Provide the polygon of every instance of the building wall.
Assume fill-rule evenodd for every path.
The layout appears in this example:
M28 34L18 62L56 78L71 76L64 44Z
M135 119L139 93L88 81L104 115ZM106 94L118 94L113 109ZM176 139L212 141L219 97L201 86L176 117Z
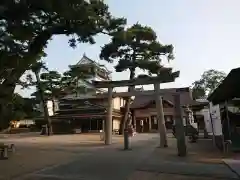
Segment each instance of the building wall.
M113 99L113 105L114 109L120 110L121 104L121 100L122 98L117 97Z
M55 105L55 111L53 109L53 102L50 100L48 100L47 103L47 105L49 116L53 116L54 115L54 111L55 112L59 110L59 102L56 100L54 101ZM39 111L43 114L44 112L42 103L39 105L38 106Z
M124 102L122 98L118 97L114 97L116 98L113 98L112 102L113 104L113 109L120 110L121 107L124 106ZM99 104L103 105L107 107L108 105L108 99L107 98L103 100L102 99L100 103L100 99L99 101Z
M113 130L119 130L120 128L120 123L121 123L119 119L113 119Z

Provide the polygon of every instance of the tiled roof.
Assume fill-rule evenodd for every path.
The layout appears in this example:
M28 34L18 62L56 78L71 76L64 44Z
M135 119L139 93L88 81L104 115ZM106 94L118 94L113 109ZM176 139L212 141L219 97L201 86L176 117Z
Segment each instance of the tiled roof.
M95 61L86 56L85 52L84 54L80 61L78 61L77 65L81 64L81 62L85 59L98 66L99 67L103 68L106 72L111 73L112 73L112 72L108 70L106 66Z
M130 108L140 108L145 106L152 101L156 100L154 95L145 95L143 96L136 96L131 105ZM184 88L189 91L181 91L180 94L180 101L182 106L184 106L192 103L193 100L192 99L191 93L189 88ZM163 95L163 100L170 101L173 105L174 103L174 98L172 94L170 93L173 93L180 89L181 88L170 88L168 89L160 89L160 93L164 94Z

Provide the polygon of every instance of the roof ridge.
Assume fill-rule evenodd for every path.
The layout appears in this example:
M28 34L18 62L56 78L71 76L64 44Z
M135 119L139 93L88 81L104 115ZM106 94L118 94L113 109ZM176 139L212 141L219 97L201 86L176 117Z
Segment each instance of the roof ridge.
M84 58L85 58L95 64L101 68L102 67L104 67L107 72L111 73L111 71L105 66L107 65L101 64L90 58L84 53L81 59L82 60L80 60L76 63L79 64L83 59Z

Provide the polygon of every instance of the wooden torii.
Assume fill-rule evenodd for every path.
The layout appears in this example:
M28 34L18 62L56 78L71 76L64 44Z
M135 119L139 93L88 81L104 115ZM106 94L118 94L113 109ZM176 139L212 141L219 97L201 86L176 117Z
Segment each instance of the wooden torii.
M167 138L162 136L166 136L166 130L163 111L161 94L160 91L160 84L165 83L174 82L177 77L179 77L179 71L173 73L168 71L169 72L163 73L159 76L151 77L139 77L132 80L110 81L92 81L95 88L108 88L108 94L107 94L108 101L107 116L105 124L105 144L109 146L112 142L112 107L113 109L112 100L113 97L129 97L143 95L155 95L156 101L156 109L157 113L158 127L160 135L160 147L165 146L166 142L164 142ZM186 146L185 141L184 128L182 118L182 112L180 102L180 94L177 89L177 91L170 94L174 96L176 131L177 137L178 153L181 157L186 155ZM141 85L148 85L150 84L154 84L154 91L142 91L120 92L113 92L113 88L116 87L132 86ZM106 96L106 95L97 95L100 96ZM178 89L181 91L181 88Z

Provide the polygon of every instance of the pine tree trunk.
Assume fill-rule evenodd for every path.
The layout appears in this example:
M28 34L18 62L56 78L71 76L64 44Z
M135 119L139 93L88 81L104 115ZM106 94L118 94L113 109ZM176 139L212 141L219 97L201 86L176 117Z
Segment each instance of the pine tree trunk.
M124 132L124 130L127 126L129 122L128 119L129 119L129 115L128 117L130 109L131 97L129 97L126 99L125 106L124 110L125 110L124 114L124 118L122 124L122 135ZM135 69L136 68L130 70L130 80L132 80L135 76ZM128 89L128 92L132 91L134 88L134 86L130 86Z
M53 115L55 115L55 99L53 93L53 87L52 82L50 82L51 90L51 95L52 101L51 99L52 103Z
M15 75L16 76L11 76L11 78L7 79L1 84L0 85L0 129L5 129L9 127L9 124L12 119L11 118L11 113L12 109L11 102L14 91L16 86L16 82L17 82L19 76Z
M52 98L52 103L53 115L55 115L55 108L56 108L55 104L55 100L56 99Z
M41 102L42 102L44 114L44 120L47 121L48 125L47 123L48 132L47 133L49 137L52 133L52 127L51 118L50 120L47 104L46 100L45 102L44 94L41 84L40 77L39 79L39 74L38 72L34 72L36 77L37 82L37 86L39 93Z
M6 104L2 101L0 105L0 129L1 131L9 127L9 123L11 120L9 114L10 113L12 113L8 110L10 109L5 105Z
M76 95L75 93L77 99L78 95L78 80L77 78L76 85L76 89L75 87L76 91Z

